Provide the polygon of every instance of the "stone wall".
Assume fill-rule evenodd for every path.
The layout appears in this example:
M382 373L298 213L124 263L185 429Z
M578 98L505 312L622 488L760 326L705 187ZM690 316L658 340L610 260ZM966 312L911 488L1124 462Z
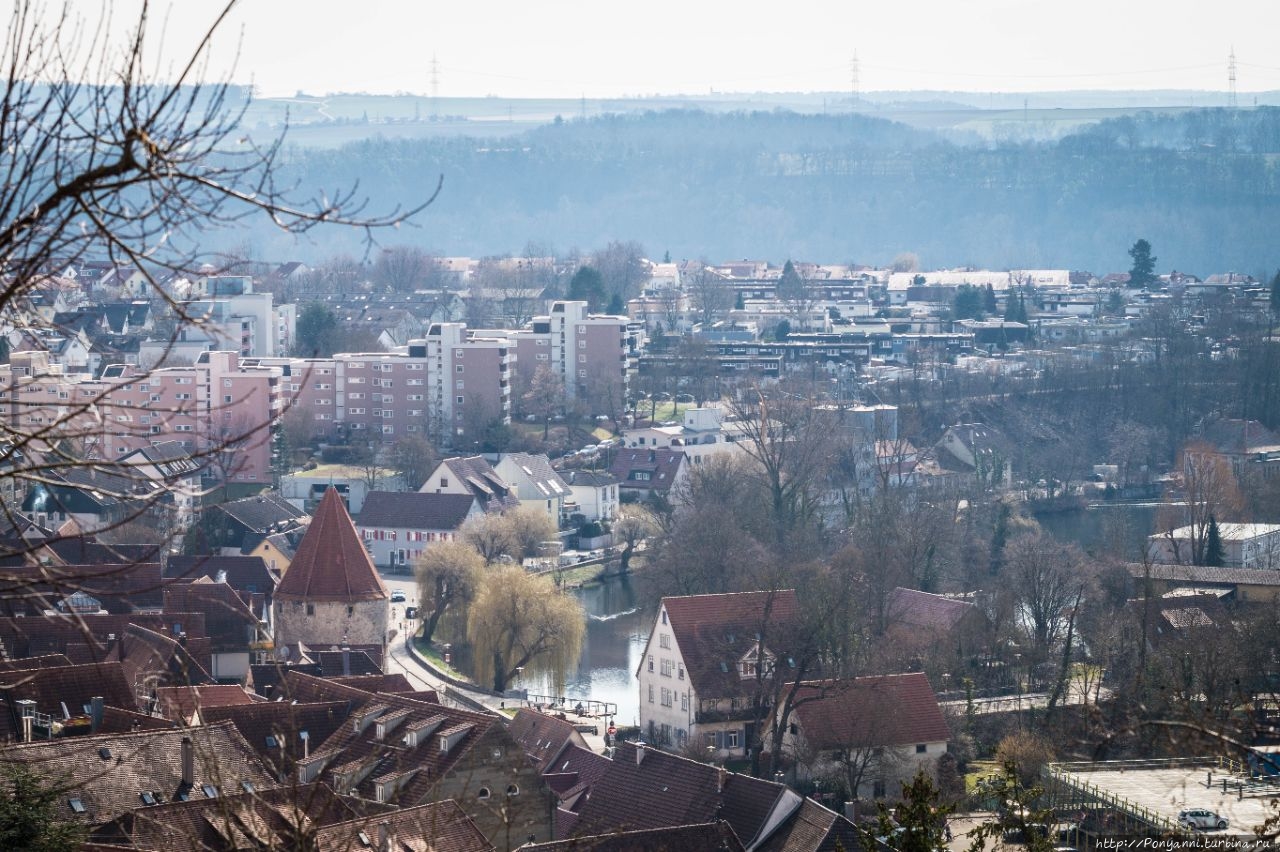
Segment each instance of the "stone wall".
M276 599L273 604L276 645L299 642L318 647L347 643L358 644L384 644L387 640L389 624L389 604L387 600L361 601L349 603L323 601L311 603L301 601Z

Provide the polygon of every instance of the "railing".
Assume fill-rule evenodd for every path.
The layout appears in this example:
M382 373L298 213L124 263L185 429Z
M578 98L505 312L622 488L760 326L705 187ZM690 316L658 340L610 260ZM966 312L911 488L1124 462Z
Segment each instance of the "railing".
M1051 780L1110 806L1125 815L1152 827L1175 834L1200 834L1198 830L1179 823L1081 777L1073 770L1096 771L1102 768L1119 770L1126 769L1186 767L1212 765L1218 765L1222 758L1186 758L1119 760L1102 763L1080 762L1051 764L1044 770Z

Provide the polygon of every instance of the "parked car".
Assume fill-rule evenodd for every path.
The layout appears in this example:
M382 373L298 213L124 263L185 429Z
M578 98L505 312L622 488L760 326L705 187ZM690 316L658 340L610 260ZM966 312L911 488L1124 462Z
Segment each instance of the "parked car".
M1227 828L1229 823L1227 818L1221 816L1215 812L1207 809L1187 809L1180 812L1177 819L1180 824L1193 828L1202 829L1214 829L1223 830Z
M407 600L405 592L400 589L395 589L391 591L390 602L393 603L403 603Z

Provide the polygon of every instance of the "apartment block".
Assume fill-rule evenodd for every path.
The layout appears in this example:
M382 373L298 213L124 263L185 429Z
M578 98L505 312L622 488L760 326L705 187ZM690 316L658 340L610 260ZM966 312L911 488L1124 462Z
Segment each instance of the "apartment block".
M534 317L530 329L513 332L517 357L516 366L523 384L527 387L539 366L546 366L563 381L566 397L570 404L580 402L598 413L619 410L626 398L631 361L627 317L588 314L586 301L555 301L548 316Z

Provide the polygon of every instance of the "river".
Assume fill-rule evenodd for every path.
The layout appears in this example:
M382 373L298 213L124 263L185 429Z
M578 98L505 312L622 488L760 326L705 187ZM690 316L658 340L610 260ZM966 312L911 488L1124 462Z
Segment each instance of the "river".
M528 677L514 686L526 689L532 694L563 695L571 706L576 698L615 703L619 707L615 722L621 726L638 725L638 689L635 676L654 617L642 604L651 600L645 575L641 574L613 577L601 582L575 591L587 614L587 627L582 653L576 669L568 674L563 692L556 693L548 676Z

